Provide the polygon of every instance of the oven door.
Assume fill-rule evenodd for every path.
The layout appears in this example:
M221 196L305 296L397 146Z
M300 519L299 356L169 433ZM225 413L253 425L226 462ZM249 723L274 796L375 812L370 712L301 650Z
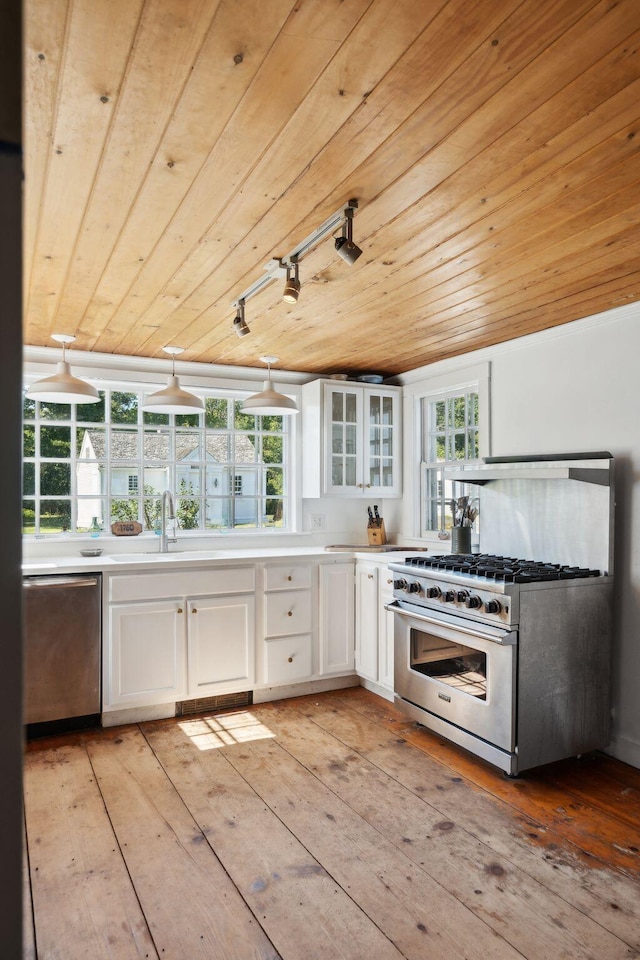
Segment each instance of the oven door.
M408 604L394 602L386 608L394 612L394 681L396 697L420 710L505 751L512 752L515 747L515 691L517 631L493 627Z

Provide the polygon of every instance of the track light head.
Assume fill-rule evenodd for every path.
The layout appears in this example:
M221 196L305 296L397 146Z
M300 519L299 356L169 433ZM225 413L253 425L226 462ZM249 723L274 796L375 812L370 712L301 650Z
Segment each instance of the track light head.
M244 308L244 301L240 301L238 304L236 316L233 322L234 330L238 337L244 337L250 333L250 328L245 319Z
M351 265L355 262L362 253L362 250L351 240L349 240L343 236L335 239L335 248L340 257L347 263Z
M349 207L345 212L346 218L342 228L342 235L335 240L335 248L340 257L347 263L351 265L355 262L362 253L362 250L353 242L352 235L352 211Z
M295 303L298 299L301 285L299 278L299 270L298 261L294 260L291 266L287 266L287 277L283 293L283 300L289 303ZM293 268L293 276L290 274Z

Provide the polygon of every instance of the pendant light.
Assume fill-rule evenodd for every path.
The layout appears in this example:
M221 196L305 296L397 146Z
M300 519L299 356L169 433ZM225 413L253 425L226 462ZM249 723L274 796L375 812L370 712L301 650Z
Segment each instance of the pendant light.
M180 387L179 379L175 374L175 356L184 352L184 348L176 346L166 346L162 349L172 357L172 372L167 385L163 390L153 393L143 401L142 408L146 412L185 414L200 412L204 410L204 403L202 399L191 393L184 390Z
M100 398L98 390L91 384L71 374L70 367L66 359L66 345L75 341L75 336L63 334L53 334L51 338L62 345L62 361L57 363L55 374L32 383L26 393L26 398L45 402L67 404L74 403L78 404L99 402Z
M299 413L295 401L276 391L273 386L271 379L271 364L277 362L278 358L273 356L263 356L259 359L268 365L268 376L262 392L252 395L245 400L242 407L242 412L255 415L290 415Z

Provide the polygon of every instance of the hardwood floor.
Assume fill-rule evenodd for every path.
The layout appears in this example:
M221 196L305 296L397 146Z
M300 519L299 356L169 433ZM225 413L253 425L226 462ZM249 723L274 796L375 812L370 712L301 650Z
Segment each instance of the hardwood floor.
M601 754L548 766L513 780L405 719L392 705L359 687L230 711L73 734L29 743L25 760L26 865L25 870L25 958L68 960L147 958L154 960L334 960L496 960L581 958L615 960L640 956L640 772Z

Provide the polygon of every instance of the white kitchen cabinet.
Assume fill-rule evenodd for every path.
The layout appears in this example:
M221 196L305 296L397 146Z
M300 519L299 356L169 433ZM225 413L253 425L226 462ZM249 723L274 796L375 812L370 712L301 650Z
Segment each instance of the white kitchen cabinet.
M185 658L185 624L184 603L180 598L154 601L112 605L109 612L106 652L108 656L103 695L107 706L136 706L170 702L184 698L186 691Z
M320 592L319 669L321 675L342 674L354 670L354 561L320 565Z
M255 570L253 566L111 576L108 585L107 633L104 646L103 710L107 712L125 707L142 707L250 689L255 681Z
M214 695L222 688L227 693L248 690L254 685L255 601L253 596L219 596L187 600L187 619L188 699L197 699Z
M358 560L356 564L356 671L364 681L365 686L391 699L394 687L394 615L384 608L393 598L393 576L384 559L379 561Z
M374 682L378 682L379 670L378 643L378 577L379 571L376 564L359 560L356 564L356 629L355 658L356 670L359 675Z
M301 693L309 680L325 689L354 682L354 560L299 561L281 558L237 565L215 564L198 568L110 573L105 578L103 666L103 713L123 723L128 712L141 719L163 709L168 716L174 702L211 698L253 690L258 699L270 699L272 688L289 686Z
M378 677L380 685L392 693L394 689L394 614L384 608L393 601L393 573L386 565L379 568L378 587Z
M270 686L293 683L309 679L314 673L314 651L317 632L317 587L316 566L309 564L288 564L273 563L265 565L264 572L262 669L263 683Z
M265 568L264 613L264 641L262 645L262 674L264 683L270 685L293 683L306 680L319 680L354 673L354 561L340 561L308 565L267 564Z
M303 468L303 497L314 498L322 496L386 498L401 496L401 388L339 383L332 381L318 380L302 386L305 439L305 454Z

